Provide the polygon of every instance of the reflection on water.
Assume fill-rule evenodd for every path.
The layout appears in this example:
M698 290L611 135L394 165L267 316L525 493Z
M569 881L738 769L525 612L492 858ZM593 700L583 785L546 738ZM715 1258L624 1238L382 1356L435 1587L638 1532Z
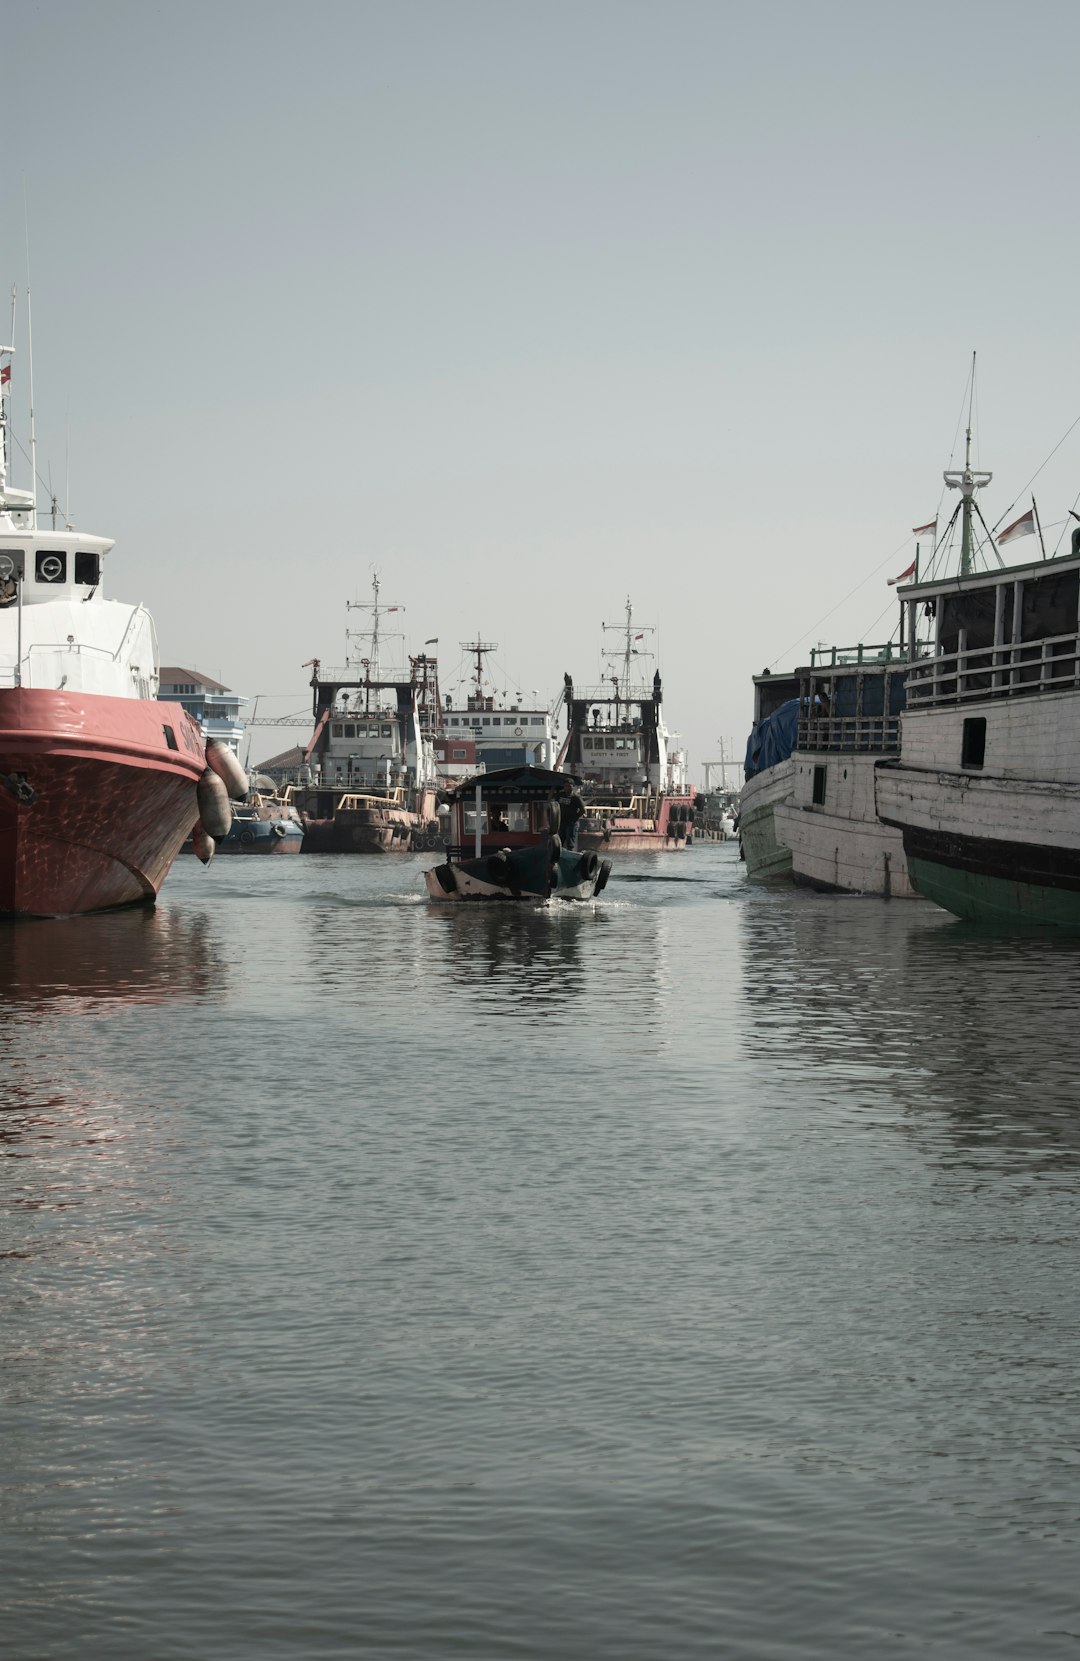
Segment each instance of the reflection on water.
M909 1126L929 1132L936 1158L953 1158L962 1147L984 1164L995 1158L1034 1170L1074 1161L1080 1152L1080 1111L1075 1081L1080 1052L1073 1013L1080 998L1080 945L1063 938L985 933L957 922L930 906L796 895L746 911L742 933L747 1019L743 1042L772 1078L843 1096L877 1113L884 1098L901 1103ZM939 1125L948 1128L948 1150L936 1143Z
M139 907L116 912L50 920L17 919L0 921L0 998L8 1005L35 1005L59 998L157 1003L176 997L195 996L224 988L226 964L206 913Z
M1067 943L975 937L930 907L755 891L723 847L621 864L598 905L433 907L417 892L424 860L233 861L208 908L207 872L179 861L160 909L4 934L0 1158L5 1639L20 1661L191 1661L402 1656L410 1661L624 1661L948 1656L949 1661L1037 1661L1075 1650L1075 1454L1079 1204L1073 1027L1080 958Z

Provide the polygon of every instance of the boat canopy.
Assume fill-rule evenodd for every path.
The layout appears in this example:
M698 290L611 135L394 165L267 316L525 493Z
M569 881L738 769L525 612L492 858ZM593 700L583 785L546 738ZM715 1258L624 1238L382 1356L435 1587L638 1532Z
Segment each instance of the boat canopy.
M794 698L782 704L764 719L754 725L748 741L744 766L745 779L749 779L787 759L792 753L796 745L801 699Z
M479 787L483 799L523 801L533 799L544 799L571 794L581 780L574 775L531 766L516 766L476 775L463 781L452 793L451 800L473 799Z

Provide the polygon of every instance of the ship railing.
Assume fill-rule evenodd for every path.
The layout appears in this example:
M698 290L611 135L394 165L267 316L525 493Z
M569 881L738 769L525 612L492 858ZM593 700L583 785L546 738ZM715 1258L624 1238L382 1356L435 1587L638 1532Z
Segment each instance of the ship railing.
M393 788L385 792L344 793L337 802L336 811L353 811L371 807L390 808L407 808L407 792L401 788Z
M582 687L574 686L572 695L574 702L586 701L600 705L618 703L622 705L637 703L651 703L653 699L653 686L643 683L636 684L626 687L620 684L617 699L610 680L606 684L590 687Z
M942 704L953 704L969 700L1004 697L1065 690L1080 687L1080 638L1075 632L1029 641L968 648L962 630L958 651L920 660L910 666L906 680L908 708L924 708Z
M797 745L798 750L817 752L848 752L885 753L899 750L900 724L898 715L860 716L825 716L819 713L801 716L798 724Z
M812 668L836 667L855 664L870 664L902 660L903 653L894 641L878 644L859 643L852 646L811 648L810 663Z

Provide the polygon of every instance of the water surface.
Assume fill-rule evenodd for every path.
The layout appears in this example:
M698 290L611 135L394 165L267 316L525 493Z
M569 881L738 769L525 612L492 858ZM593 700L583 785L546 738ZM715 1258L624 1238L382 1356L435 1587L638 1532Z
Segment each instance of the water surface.
M656 1658L1058 1657L1078 1654L1080 1113L1076 1084L1080 945L972 932L927 905L753 890L730 844L623 861L599 903L542 910L436 907L421 897L425 857L180 860L154 912L6 926L0 934L0 1396L3 1406L1 1631L15 1661L336 1661L342 1657L651 1661Z

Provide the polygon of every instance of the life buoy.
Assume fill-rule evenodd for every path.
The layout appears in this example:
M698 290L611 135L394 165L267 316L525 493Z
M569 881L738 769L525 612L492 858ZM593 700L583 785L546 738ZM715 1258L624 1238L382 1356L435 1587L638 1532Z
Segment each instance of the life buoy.
M514 729L514 736L519 738L523 736L523 730L520 726Z

